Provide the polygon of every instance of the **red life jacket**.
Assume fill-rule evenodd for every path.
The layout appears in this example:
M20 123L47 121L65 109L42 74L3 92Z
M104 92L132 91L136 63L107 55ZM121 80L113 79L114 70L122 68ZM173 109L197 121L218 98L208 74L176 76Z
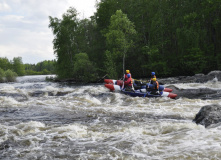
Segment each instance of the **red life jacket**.
M131 74L132 73L127 73L130 74L131 82L130 81L131 85L132 87L133 81ZM124 79L125 77L125 81L127 81L128 78L126 73Z
M127 79L128 78L127 75L126 73L124 78ZM132 79L131 73L127 73L131 75L130 76Z
M128 78L124 81L124 85L127 86L132 86L132 78L130 78L132 77Z

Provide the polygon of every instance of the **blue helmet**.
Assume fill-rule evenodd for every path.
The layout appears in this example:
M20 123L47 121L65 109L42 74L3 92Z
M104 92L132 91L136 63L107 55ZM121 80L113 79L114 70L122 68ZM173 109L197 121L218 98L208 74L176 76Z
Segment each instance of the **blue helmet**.
M151 75L155 75L155 72L151 72Z
M127 77L130 78L131 77L130 74L127 74Z

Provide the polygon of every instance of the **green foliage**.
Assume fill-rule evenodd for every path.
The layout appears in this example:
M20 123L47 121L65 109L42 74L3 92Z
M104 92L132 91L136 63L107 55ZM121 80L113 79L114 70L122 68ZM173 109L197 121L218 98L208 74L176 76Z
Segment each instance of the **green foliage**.
M36 64L24 64L25 68L26 75L41 75L54 74L55 72L55 65L56 61L54 60L46 60L41 62L40 62L35 65Z
M7 82L15 82L16 80L17 74L9 69L6 71L5 72L5 77Z
M106 71L108 75L108 77L115 79L116 79L118 78L117 73L117 68L115 63L114 62L113 58L113 54L111 54L111 52L107 50L105 53L106 57L105 64L104 62L106 69Z
M117 10L115 14L111 16L110 23L109 28L108 26L108 31L105 35L107 43L108 48L112 50L113 58L116 60L118 57L118 55L123 58L123 67L122 69L124 74L125 66L125 57L128 50L128 49L132 47L133 45L132 35L136 34L133 23L128 19L126 14L122 14L124 13L120 10Z
M48 75L49 73L50 72L46 69L45 69L42 71L43 75Z
M52 30L55 37L53 42L54 46L54 50L57 58L56 69L59 78L76 78L75 66L79 70L75 63L74 57L79 53L87 53L91 63L95 64L100 77L107 73L110 77L119 77L122 73L122 65L131 71L133 77L145 77L149 76L150 71L155 71L159 77L164 76L190 75L202 72L206 73L212 70L221 69L221 64L220 60L221 54L221 11L220 13L221 4L221 0L204 0L200 1L184 0L186 1L172 0L167 1L151 0L136 1L128 0L101 0L97 6L97 11L91 19L85 19L81 20L77 19L77 13L75 9L71 8L64 14L61 19L49 17L50 21L49 26Z
M149 58L149 60L147 64L142 66L142 68L143 68L149 72L147 73L153 72L151 71L155 71L158 75L165 76L170 74L170 71L167 65L167 63L160 54L160 53L157 47L150 48L149 46L146 46L144 52L144 54L147 54Z
M192 75L198 73L202 73L204 67L205 67L204 65L206 64L206 60L204 55L202 51L198 48L193 48L188 50L188 54L184 55L181 59L180 57L180 62L183 67L184 69L185 67L185 72L187 72L186 76L187 75Z
M14 58L13 59L13 70L18 74L16 75L21 76L25 75L25 69L23 64L22 59L21 57L16 57Z
M6 58L1 58L0 56L0 68L2 68L4 72L5 71L9 69L16 73L18 76L29 75L40 75L51 74L55 74L55 65L56 61L54 60L46 60L42 62L40 62L36 64L23 64L22 59L21 57L17 57L13 58L13 61L10 61Z
M74 67L73 59L75 54L78 53L78 49L80 42L77 41L77 34L78 36L77 28L79 21L77 18L77 13L76 9L72 8L69 8L66 13L63 14L61 19L49 17L50 22L49 26L52 30L55 37L53 41L55 53L57 57L56 70L56 72L59 78L68 78L73 77L73 65Z
M5 57L3 58L4 57L0 57L0 68L4 69L2 70L12 69L12 65L9 60Z
M4 70L0 68L0 83L4 82L4 79L5 75Z
M15 82L16 80L17 74L11 70L9 69L4 72L4 70L0 68L0 83L2 83L6 81L7 82Z
M89 82L94 81L96 80L96 76L95 76L96 71L94 66L90 60L89 59L87 54L85 53L78 53L80 54L76 54L74 58L74 69L73 67L74 76L78 81Z
M26 73L26 75L41 75L41 72L39 72L31 70L27 70Z
M94 45L96 43L95 34L93 34L95 27L94 22L86 19L80 21L77 17L77 12L74 8L70 8L67 13L63 14L62 19L60 19L49 17L50 21L49 27L52 28L53 33L55 37L53 41L56 57L57 55L57 61L55 66L56 68L56 73L59 79L71 78L75 79L79 81L85 81L94 80L96 73L93 73L96 71L94 62L93 65L89 59L95 59L97 63L101 64L102 57L97 56L100 54L95 55L93 51L95 50ZM91 67L91 71L89 75L87 70ZM86 58L85 60L82 58ZM88 51L89 55L87 53Z

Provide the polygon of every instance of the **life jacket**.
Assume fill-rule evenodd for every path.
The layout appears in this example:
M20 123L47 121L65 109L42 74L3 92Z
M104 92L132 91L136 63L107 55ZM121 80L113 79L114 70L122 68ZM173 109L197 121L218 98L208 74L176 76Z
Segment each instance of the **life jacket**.
M131 86L133 83L133 79L131 73L129 73L131 78Z
M131 77L126 79L125 78L124 85L127 86L132 86L132 78Z
M132 73L127 73L130 74L131 82L131 86L133 84L133 80L131 74ZM128 78L126 73L124 78L125 78L126 81Z
M151 80L154 78L156 78L156 76L155 75L151 75L151 78L150 83L152 84L155 83Z
M126 73L124 78L127 79L128 78L127 75ZM131 73L127 73L131 75L130 76L132 79L131 74Z
M159 85L158 81L155 81L154 83L153 81L154 89L157 90L159 89Z
M157 78L156 77L155 75L151 75L151 82L153 78Z

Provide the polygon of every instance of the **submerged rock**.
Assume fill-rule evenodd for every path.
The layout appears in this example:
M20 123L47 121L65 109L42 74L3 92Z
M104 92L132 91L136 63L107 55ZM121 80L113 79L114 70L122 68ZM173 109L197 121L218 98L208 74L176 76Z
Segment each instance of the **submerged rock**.
M17 144L11 140L9 140L9 139L5 141L0 144L0 150L4 150L9 149L9 148L14 146L18 146L18 144ZM0 158L1 160L1 156Z
M181 97L183 97L191 99L204 99L202 100L211 99L220 99L221 97L221 87L220 89L216 89L204 88L188 89L177 88L177 87L173 85L169 85L165 87L168 88L169 88L173 90L173 93L175 93L179 96L176 97L177 99Z
M221 81L221 71L213 71L207 74L208 75L201 74L197 74L193 76L185 76L173 77L162 79L159 80L160 83L165 84L183 83L204 83L208 81L213 80L215 78L217 78L217 81Z
M205 126L206 127L211 126L209 125L217 124L221 122L221 105L215 104L211 105L203 106L200 110L196 115L193 121L197 124L200 124Z
M0 97L11 97L16 100L20 102L22 102L28 100L28 99L27 95L20 93L14 93L0 92Z

